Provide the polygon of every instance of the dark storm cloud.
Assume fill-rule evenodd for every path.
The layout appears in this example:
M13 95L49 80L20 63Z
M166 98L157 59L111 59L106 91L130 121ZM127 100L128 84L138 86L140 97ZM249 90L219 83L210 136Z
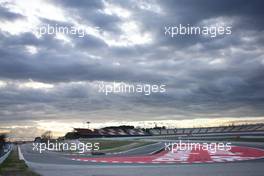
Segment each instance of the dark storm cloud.
M60 41L49 36L44 36L40 39L37 39L32 33L25 33L18 36L7 35L1 34L2 39L0 43L1 47L0 51L1 55L0 63L0 77L4 78L21 79L27 80L28 79L32 79L45 82L68 81L84 81L82 80L91 81L97 80L112 81L135 81L139 80L146 81L157 80L161 81L163 79L157 74L142 70L141 72L135 72L133 68L131 68L127 65L119 67L114 66L111 62L107 61L94 60L80 52L76 52L76 49L69 47L66 51L64 46ZM101 40L94 37L87 37L85 38L75 39L75 43L79 49L86 50L95 50L102 53L103 47L107 47ZM32 55L26 51L25 46L27 45L33 45L41 48L41 50L36 54ZM72 57L76 58L78 59L72 59Z
M56 1L51 1L51 2L56 4L57 5L63 5L63 6L68 8L72 8L83 9L81 8L88 9L100 9L103 7L103 3L102 0L93 1L79 0L74 1L68 0L60 0Z
M0 20L11 21L18 19L21 19L26 18L24 16L18 13L11 12L8 8L3 7L1 3L0 5Z
M107 14L102 12L106 6L103 1L49 1L55 6L63 9L66 15L79 23L94 27L100 27L101 37L90 34L83 38L68 36L72 42L68 43L51 35L44 35L39 38L30 32L14 35L0 31L0 78L5 81L14 82L0 88L0 113L1 121L7 120L69 118L73 118L72 115L80 119L88 117L95 120L100 117L106 120L151 120L166 116L170 119L205 117L251 117L263 116L264 99L263 84L264 69L263 46L264 42L262 1L246 1L236 0L216 2L207 0L197 1L180 0L176 1L152 1L150 8L142 8L141 1L105 1L132 13L129 18L123 18L115 14ZM168 25L189 24L199 24L207 20L215 20L219 19L230 20L233 30L232 35L210 39L199 36L183 36L175 38L171 38L164 35L164 26ZM86 82L93 83L93 81L121 81L129 83L138 83L167 84L167 90L166 94L154 94L150 96L134 95L115 95L105 96L99 93L88 83L80 84L76 82ZM152 38L150 43L126 45L111 45L103 35L107 33L112 40L117 40L121 36L125 39L122 24L135 20L139 28L138 34L149 33ZM48 91L21 88L17 86L30 79L54 85L52 89ZM58 21L39 17L42 25L47 24L69 26L74 25L72 21ZM7 17L10 12L3 8L0 13L6 19L12 20L16 17ZM37 47L37 52L32 54L27 50L27 46ZM133 38L132 32L129 37Z
M215 1L206 0L196 1L190 0L184 1L186 0L178 0L176 1L170 0L166 1L162 1L161 6L165 8L168 14L174 14L170 16L180 20L180 22L193 24L203 19L213 18L221 16L232 17L238 17L246 20L250 18L251 24L246 25L254 27L259 26L263 27L263 24L261 20L264 14L264 13L261 7L264 5L264 2L260 0L247 1L243 0L233 0L221 2L222 1L213 2ZM177 17L174 15L179 15Z
M210 45L214 39L206 38L199 36L187 36L189 35L182 36L178 36L177 39L172 40L168 37L159 37L164 35L164 26L176 26L180 24L187 25L187 24L194 25L201 25L200 22L207 20L216 18L220 17L227 18L224 20L234 20L232 27L233 35L229 37L233 39L228 43L226 44L230 45L234 42L232 41L240 39L236 36L240 34L240 33L248 30L257 31L263 31L264 24L262 20L264 16L264 13L261 7L263 6L263 1L258 0L254 0L250 2L246 1L234 0L223 2L214 2L209 0L195 1L191 0L187 1L183 0L176 1L170 0L165 1L158 1L159 6L163 9L164 14L163 15L139 9L132 0L130 3L125 3L121 1L119 4L123 6L132 10L136 11L135 16L143 21L141 24L145 30L152 30L154 36L154 40L157 40L158 45L172 45L172 47L178 46L178 48L187 47L199 43L206 44Z

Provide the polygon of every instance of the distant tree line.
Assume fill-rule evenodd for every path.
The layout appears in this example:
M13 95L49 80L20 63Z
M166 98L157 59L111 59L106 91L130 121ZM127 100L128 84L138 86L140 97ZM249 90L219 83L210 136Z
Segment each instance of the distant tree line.
M53 139L53 136L51 131L47 131L45 132L40 136L42 137L36 137L34 141L37 142L48 142L48 141Z
M6 141L6 135L4 134L0 134L0 153L4 153L3 152Z

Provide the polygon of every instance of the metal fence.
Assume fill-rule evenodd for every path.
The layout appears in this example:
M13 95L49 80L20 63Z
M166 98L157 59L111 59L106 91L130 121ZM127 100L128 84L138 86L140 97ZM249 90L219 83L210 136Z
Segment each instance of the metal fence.
M6 153L0 157L0 164L2 164L9 155L11 152L13 147L11 146L13 145L8 145L8 149Z

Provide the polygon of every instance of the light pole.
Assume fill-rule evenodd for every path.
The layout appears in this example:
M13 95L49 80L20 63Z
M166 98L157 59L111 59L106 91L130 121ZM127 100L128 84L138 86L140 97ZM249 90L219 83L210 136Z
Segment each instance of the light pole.
M92 123L88 121L86 122L88 125L88 130L89 128L89 124Z

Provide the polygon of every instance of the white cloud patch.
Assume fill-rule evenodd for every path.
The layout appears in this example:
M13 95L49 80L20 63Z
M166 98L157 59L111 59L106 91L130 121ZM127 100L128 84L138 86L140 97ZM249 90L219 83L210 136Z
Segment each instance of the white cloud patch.
M24 88L29 89L45 89L43 90L51 89L55 86L54 85L40 82L35 82L37 81L29 80L31 81L19 83L18 87L24 89Z

